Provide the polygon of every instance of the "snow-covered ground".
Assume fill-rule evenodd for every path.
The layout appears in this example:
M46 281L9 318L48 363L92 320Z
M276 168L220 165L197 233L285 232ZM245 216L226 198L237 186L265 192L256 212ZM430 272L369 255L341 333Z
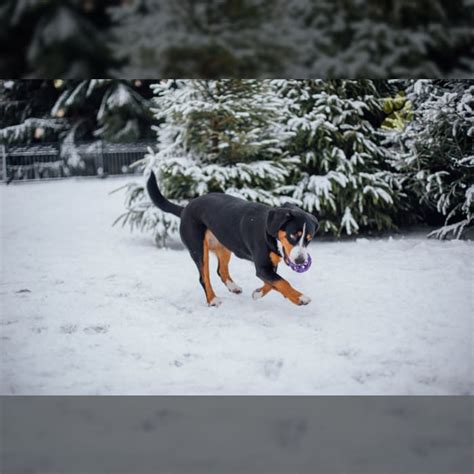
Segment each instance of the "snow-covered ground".
M358 395L461 394L473 393L473 242L427 240L422 234L408 234L402 237L334 242L314 242L311 247L313 268L302 276L282 267L280 272L314 301L308 306L296 307L274 292L255 302L250 293L260 285L251 263L236 259L231 260L231 275L244 289L242 296L229 293L216 276L213 281L215 291L225 302L218 308L207 308L195 266L185 250L158 250L149 235L134 234L110 224L123 210L121 193L107 194L134 177L104 180L73 180L1 186L2 319L1 324L1 393L6 394L346 394Z

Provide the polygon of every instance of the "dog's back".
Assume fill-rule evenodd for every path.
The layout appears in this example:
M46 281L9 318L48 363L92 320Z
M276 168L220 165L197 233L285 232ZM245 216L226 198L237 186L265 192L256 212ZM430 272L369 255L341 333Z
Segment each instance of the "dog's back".
M195 224L201 224L211 231L220 242L241 258L249 258L250 233L257 232L263 229L269 207L259 203L252 203L240 198L221 193L211 193L194 199L186 207L181 216L181 228L188 227L191 220Z

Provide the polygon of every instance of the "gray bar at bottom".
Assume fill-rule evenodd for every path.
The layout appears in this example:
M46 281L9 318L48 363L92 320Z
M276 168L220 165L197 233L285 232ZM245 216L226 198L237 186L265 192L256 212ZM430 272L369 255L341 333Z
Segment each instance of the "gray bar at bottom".
M2 413L2 474L23 473L93 474L100 473L328 473L400 474L473 473L473 409L471 397L3 397L1 401Z

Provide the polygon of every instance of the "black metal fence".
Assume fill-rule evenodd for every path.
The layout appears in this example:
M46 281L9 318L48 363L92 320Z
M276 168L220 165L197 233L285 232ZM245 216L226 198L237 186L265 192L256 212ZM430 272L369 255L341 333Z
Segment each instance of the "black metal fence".
M119 144L97 141L69 144L54 143L23 146L10 146L4 145L0 146L0 157L2 161L1 174L1 181L8 182L15 180L26 180L59 179L74 176L114 176L140 173L138 169L132 165L146 155L149 149L155 145L154 141Z

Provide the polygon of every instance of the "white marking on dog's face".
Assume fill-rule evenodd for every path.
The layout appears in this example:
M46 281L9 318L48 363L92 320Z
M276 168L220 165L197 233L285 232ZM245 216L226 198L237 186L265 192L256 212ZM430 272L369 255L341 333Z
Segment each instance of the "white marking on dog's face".
M298 244L293 247L288 257L292 263L296 264L300 264L305 262L308 257L308 253L306 248L304 245L306 233L306 224L304 224L303 229L300 240L299 240Z
M295 264L301 264L305 262L308 258L308 253L306 248L302 246L298 245L294 246L290 253L288 257L291 262Z
M305 225L304 223L303 228L300 240L298 244L300 247L303 246L304 239L306 234L306 223Z

